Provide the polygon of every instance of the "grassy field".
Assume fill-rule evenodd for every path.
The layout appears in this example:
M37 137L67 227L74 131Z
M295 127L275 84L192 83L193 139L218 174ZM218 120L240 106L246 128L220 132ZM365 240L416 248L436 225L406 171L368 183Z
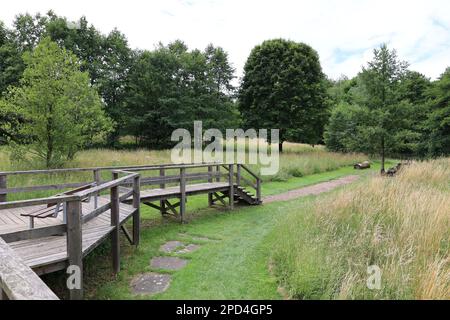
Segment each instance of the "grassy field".
M284 215L284 219L280 220L275 230L276 241L271 251L272 264L278 280L291 297L299 299L449 299L450 292L450 158L435 161L414 164L407 168L396 178L373 177L358 184L310 202L298 202L298 207ZM382 273L381 290L369 290L366 285L368 276L367 267L371 265L377 265Z

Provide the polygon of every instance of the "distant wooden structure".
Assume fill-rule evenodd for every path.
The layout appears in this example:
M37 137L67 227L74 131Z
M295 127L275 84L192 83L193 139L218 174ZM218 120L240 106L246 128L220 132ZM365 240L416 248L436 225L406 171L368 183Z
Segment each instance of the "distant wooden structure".
M261 204L261 179L243 164L231 164L215 163L211 164L159 165L85 168L0 172L0 244L0 258L8 259L8 263L0 263L0 293L10 299L56 298L42 282L37 281L39 275L65 269L71 265L79 266L82 275L83 258L109 237L111 238L113 269L115 273L120 272L120 254L119 237L121 229L130 243L137 246L139 242L140 232L140 202L151 207L158 209L162 215L176 215L183 223L185 219L187 196L207 193L209 205L221 204L232 209L237 201L252 205ZM26 175L46 175L76 173L79 172L92 172L92 181L82 182L72 182L35 186L8 187L8 177ZM9 194L47 190L64 190L69 188L78 188L45 198L15 201L6 201ZM70 289L70 299L81 299L83 295L83 287ZM11 280L11 271L14 269L21 274L17 277L28 279L30 283L26 284ZM102 181L102 173L110 173L112 180ZM132 232L128 231L124 223L132 219ZM20 290L26 286L30 287L27 295ZM248 193L247 188L254 188L254 194ZM143 175L150 172L150 176Z

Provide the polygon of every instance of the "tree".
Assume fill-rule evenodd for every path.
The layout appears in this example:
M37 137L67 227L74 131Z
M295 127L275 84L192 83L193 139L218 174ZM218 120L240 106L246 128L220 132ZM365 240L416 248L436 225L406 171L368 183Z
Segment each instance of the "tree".
M21 52L17 46L14 40L12 33L4 27L4 25L0 20L0 98L6 90L8 86L17 84L22 74L24 67L23 61L21 57Z
M166 46L161 44L155 51L145 51L139 54L130 72L127 87L126 109L128 116L128 132L136 136L141 143L151 147L167 147L173 144L170 140L172 131L178 128L182 128L192 131L194 120L203 120L203 129L212 128L225 129L236 124L236 117L235 106L227 90L232 87L230 83L232 76L228 73L231 68L222 52L211 47L207 53L196 50L190 51L182 41L176 41ZM214 55L217 50L221 54L221 59L215 59Z
M239 109L241 113L246 127L261 128L278 128L280 132L280 151L282 151L282 143L288 139L301 142L316 143L321 140L323 128L327 118L327 99L325 78L322 72L317 52L306 44L280 39L265 41L251 51L244 68L244 75L239 93Z
M430 111L429 116L426 122L426 130L428 134L428 150L430 155L433 156L450 155L450 66L440 77L438 80L433 83L429 93L431 97L430 105Z
M378 152L381 156L381 172L385 173L385 159L387 149L393 146L399 140L392 138L398 133L400 128L408 128L402 125L404 106L399 105L400 100L397 91L401 80L404 76L407 68L407 63L399 60L395 50L389 50L384 43L380 48L374 50L374 58L363 70L360 75L361 81L366 93L367 97L366 103L371 113L370 118L372 122L360 125L360 132L365 138L367 145L371 145L373 152Z
M32 51L43 37L49 37L60 46L72 51L78 58L81 64L79 69L89 72L91 83L99 92L105 104L105 110L110 118L116 122L115 130L111 131L108 137L109 146L115 145L125 125L121 110L124 106L125 90L125 83L134 58L133 51L129 48L126 37L116 29L105 35L100 32L82 16L77 22L68 21L67 18L56 15L52 10L45 15L37 14L33 16L28 14L17 15L12 32L13 42L17 48L19 54L10 53L10 57L20 57L23 52ZM18 80L21 75L21 70L17 69L16 75Z
M13 113L24 119L21 123L13 123L16 127L12 129L18 134L27 137L27 144L14 146L15 154L23 158L29 153L36 159L42 160L48 168L62 165L67 159L72 159L77 151L103 137L112 127L112 123L105 115L102 102L95 89L91 86L88 73L80 71L80 62L72 53L60 47L48 38L44 38L31 53L25 53L24 58L26 65L19 87L11 88L3 103L8 112Z

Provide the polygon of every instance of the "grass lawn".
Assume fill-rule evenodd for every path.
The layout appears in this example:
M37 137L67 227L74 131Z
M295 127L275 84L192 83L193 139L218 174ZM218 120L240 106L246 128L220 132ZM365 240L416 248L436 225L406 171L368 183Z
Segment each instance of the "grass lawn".
M87 259L85 279L87 298L94 299L266 299L277 299L282 298L278 292L276 279L269 273L269 259L273 245L278 240L274 238L273 230L277 222L288 212L295 211L299 204L311 197L285 202L277 202L257 207L240 207L231 212L207 207L206 195L189 198L188 207L187 205L189 224L182 225L171 219L161 219L158 212L145 206L142 207L143 227L141 234L141 244L137 250L124 242L122 246L122 270L115 280L111 274L108 243L100 248ZM172 272L172 283L166 292L152 296L136 296L131 293L129 285L133 276L150 271L164 272L160 270L152 270L149 265L150 258L164 254L158 248L168 240L177 240L201 245L201 249L189 254L182 254L183 258L190 259L188 264L183 270ZM365 174L378 170L379 165L375 164L372 171L357 171L349 167L299 178L293 178L285 182L269 182L264 184L263 195L275 194L351 174ZM210 238L210 241L193 239L198 236Z

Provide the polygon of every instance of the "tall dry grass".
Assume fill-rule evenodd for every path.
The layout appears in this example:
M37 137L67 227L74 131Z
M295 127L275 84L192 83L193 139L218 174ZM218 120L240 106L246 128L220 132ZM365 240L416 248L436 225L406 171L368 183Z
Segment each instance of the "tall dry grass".
M376 176L353 187L348 187L311 203L300 209L293 209L277 228L277 243L273 256L276 274L293 298L371 299L450 299L450 158L413 164L403 170L397 177L391 178ZM378 265L382 272L382 286L380 290L371 290L365 285L369 275L366 268L371 265Z

